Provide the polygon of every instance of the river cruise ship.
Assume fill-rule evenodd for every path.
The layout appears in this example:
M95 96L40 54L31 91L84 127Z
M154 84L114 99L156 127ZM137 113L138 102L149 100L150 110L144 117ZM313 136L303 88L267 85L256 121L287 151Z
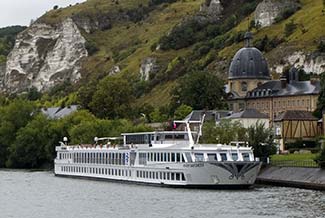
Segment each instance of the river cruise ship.
M55 160L55 175L62 176L80 177L155 185L174 187L203 188L247 188L253 185L255 181L261 165L261 163L255 160L251 148L237 144L233 145L209 144L198 144L200 134L190 131L190 122L186 122L186 131L174 131L131 133L122 134L122 137L118 138L95 138L96 143L93 145L78 145L70 146L62 142L60 146L56 147L57 156ZM122 143L118 144L119 139Z

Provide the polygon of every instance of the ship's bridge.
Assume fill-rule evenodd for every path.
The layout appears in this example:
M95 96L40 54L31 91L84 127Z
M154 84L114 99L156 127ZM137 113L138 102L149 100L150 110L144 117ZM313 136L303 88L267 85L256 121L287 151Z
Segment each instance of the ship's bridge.
M124 146L129 145L144 145L142 144L149 145L150 148L154 145L173 144L184 144L188 145L189 143L189 139L188 132L182 131L164 131L162 132L156 131L154 132L130 133L126 133L122 134L124 143ZM197 134L196 132L191 132L191 133L195 138Z

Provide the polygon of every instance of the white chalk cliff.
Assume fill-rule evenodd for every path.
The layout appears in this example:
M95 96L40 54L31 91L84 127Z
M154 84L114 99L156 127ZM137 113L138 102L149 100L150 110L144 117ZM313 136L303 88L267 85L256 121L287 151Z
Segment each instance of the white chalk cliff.
M263 27L271 26L276 20L276 18L286 11L288 10L295 11L299 8L299 3L295 0L264 0L260 3L259 3L255 11L255 23Z
M307 73L321 74L321 73L325 72L325 54L323 53L305 53L301 51L298 51L284 58L284 62L287 64L277 64L273 66L273 70L278 73L282 73L283 69L288 66L290 67L293 66L302 69Z
M18 35L13 49L7 59L6 69L4 83L4 89L11 92L18 92L23 91L33 86L42 91L47 90L55 85L67 80L74 82L78 81L81 77L80 71L82 59L88 56L85 46L86 41L80 32L77 26L70 17L54 27L46 24L37 22Z

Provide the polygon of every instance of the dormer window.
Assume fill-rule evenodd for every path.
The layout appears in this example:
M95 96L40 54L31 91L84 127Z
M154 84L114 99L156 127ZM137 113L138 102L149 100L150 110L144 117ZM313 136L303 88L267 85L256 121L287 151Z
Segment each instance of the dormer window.
M242 82L241 85L241 90L244 92L248 91L247 90L247 83L246 82Z

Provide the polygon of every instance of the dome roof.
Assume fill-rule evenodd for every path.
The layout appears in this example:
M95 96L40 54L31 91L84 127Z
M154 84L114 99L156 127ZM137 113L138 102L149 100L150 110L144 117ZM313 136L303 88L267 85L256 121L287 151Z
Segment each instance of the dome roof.
M252 37L250 33L246 33L245 37L246 41L246 46L238 51L235 55L231 63L229 71L228 79L261 79L270 80L270 75L268 65L262 53L256 48L250 46L250 41Z

